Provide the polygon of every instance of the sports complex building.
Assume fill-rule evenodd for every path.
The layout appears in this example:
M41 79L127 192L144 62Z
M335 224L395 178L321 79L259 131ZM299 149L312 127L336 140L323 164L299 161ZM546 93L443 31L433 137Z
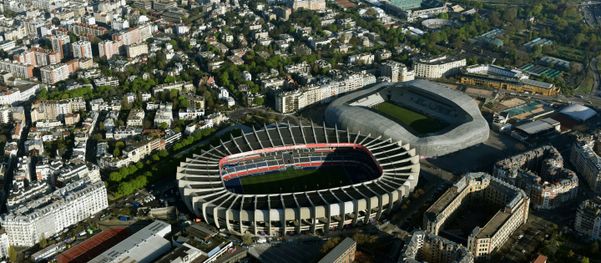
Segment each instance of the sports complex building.
M235 137L212 148L181 163L177 170L178 185L182 196L189 209L203 220L219 228L226 229L235 234L274 235L304 232L315 233L326 232L332 229L375 220L409 194L417 184L419 171L419 158L410 146L395 140L363 134L354 134L346 130L310 125L275 124L271 126Z
M487 121L483 118L476 102L466 94L452 90L440 84L425 80L415 80L401 83L383 83L370 88L354 92L344 96L332 102L325 111L325 120L331 126L336 126L366 134L379 135L408 143L417 149L418 154L422 156L439 156L454 152L487 141L489 134Z

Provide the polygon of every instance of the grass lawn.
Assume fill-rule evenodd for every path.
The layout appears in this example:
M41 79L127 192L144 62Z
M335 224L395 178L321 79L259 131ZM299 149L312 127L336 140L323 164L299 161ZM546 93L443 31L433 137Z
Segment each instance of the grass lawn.
M373 107L373 110L384 115L392 120L397 122L414 132L418 134L426 134L436 132L441 130L448 126L447 124L438 120L408 109L403 107L401 107L389 102L383 102Z
M322 167L315 170L300 170L290 169L285 172L252 176L246 176L239 179L245 194L279 193L314 190L350 184L353 182L342 167Z

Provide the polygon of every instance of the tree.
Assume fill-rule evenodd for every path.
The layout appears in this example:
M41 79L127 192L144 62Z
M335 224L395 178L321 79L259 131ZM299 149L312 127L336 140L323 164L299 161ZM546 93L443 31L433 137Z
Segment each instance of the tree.
M594 255L598 253L599 253L599 241L596 241L592 242L590 246L589 251L592 254L590 255Z
M340 243L341 239L340 237L335 237L328 239L322 246L319 251L323 254L328 253L329 251L335 247Z
M517 17L518 11L516 7L511 7L504 10L504 17L507 22L514 23Z
M45 234L42 233L41 237L40 235L39 244L40 248L44 248L47 247L48 243L47 238L46 239Z
M8 257L10 262L17 262L18 257L17 252L14 246L9 246L8 251Z
M589 263L590 261L588 257L583 257L581 261L581 263Z
M243 244L247 245L251 245L253 242L253 238L249 233L245 233L242 237L242 240Z

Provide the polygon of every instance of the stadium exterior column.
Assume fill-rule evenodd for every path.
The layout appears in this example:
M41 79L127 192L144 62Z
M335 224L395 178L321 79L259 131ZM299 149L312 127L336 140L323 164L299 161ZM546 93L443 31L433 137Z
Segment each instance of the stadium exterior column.
M285 235L286 234L287 220L288 220L287 215L287 209L285 203L283 199L283 195L281 194L278 196L280 197L281 207L283 208L279 214L280 216L281 228L280 233L281 235Z
M254 199L254 209L252 215L253 216L252 221L253 233L256 237L257 233L257 228L256 213L258 212L256 207L257 201L257 196L255 196Z
M355 199L353 201L354 206L353 210L354 216L352 220L352 224L354 225L358 222L357 221L359 214L359 200Z
M311 226L311 230L310 230L312 234L315 234L316 232L316 226L317 222L316 215L316 207L314 206L312 206L310 212L311 210L311 220L310 218Z
M242 209L242 205L244 202L244 196L242 196L242 200L240 202L240 206L241 206L238 212L239 216L238 215L239 232L242 234L246 234L244 233L247 231L243 230L243 221L247 220L243 217L242 218L242 213L244 210Z

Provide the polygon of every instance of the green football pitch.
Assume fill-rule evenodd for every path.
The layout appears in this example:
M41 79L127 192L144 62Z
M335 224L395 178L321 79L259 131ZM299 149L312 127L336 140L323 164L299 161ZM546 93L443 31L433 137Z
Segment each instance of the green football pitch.
M398 123L418 134L426 134L430 133L437 132L447 127L447 124L438 120L425 115L400 106L389 102L384 102L374 106L372 109L377 112Z
M321 167L315 170L298 170L291 168L284 172L260 175L240 177L240 181L244 194L258 194L281 193L303 191L308 191L333 187L351 184L352 180L348 176L344 167L334 166L330 167Z

